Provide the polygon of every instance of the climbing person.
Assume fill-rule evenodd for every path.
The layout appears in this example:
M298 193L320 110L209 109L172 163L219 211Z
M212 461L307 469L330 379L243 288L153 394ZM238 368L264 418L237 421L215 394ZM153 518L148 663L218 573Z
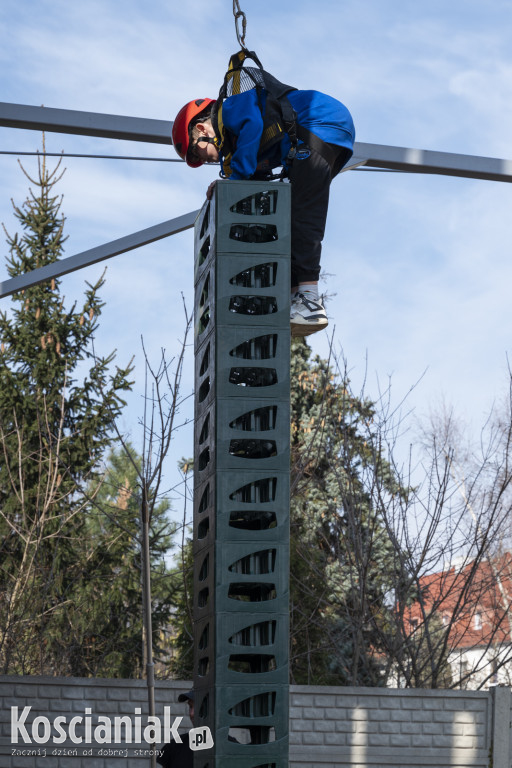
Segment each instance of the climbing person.
M291 331L293 336L305 336L325 328L328 323L323 299L318 292L322 241L324 236L329 200L330 183L352 156L355 133L353 121L348 108L335 98L314 90L298 90L282 84L263 70L255 54L244 49L233 56L218 99L205 98L190 101L177 113L172 130L173 143L178 154L192 169L207 163L221 163L221 177L234 180L277 178L271 174L274 168L282 167L281 177L287 176L291 183ZM259 68L242 67L245 58L252 58ZM211 198L215 181L208 188L207 197Z

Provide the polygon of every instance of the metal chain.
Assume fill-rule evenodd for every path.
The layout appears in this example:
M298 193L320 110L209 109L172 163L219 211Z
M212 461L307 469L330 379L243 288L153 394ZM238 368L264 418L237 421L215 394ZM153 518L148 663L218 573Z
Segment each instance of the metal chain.
M246 48L245 43L245 38L247 23L246 17L244 12L240 9L239 0L233 0L233 12L235 20L235 28L238 42L243 50ZM239 19L242 19L242 32L240 35L239 23Z

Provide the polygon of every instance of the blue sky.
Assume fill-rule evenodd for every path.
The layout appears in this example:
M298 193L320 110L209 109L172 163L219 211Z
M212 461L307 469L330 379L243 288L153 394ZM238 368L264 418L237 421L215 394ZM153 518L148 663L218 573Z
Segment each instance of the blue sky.
M328 306L336 349L344 352L355 388L365 382L367 394L375 397L391 377L393 403L398 403L421 378L406 402L415 411L410 425L443 402L452 405L474 435L507 390L512 278L512 185L493 182L361 171L342 174L333 185L322 267L330 276L322 288L333 295ZM353 112L359 141L512 159L512 17L508 0L442 0L425 3L409 0L290 1L241 0L248 19L246 43L278 78L300 87L321 89L344 101ZM237 50L231 0L194 4L133 0L87 0L83 4L49 0L3 0L0 6L0 101L168 119L190 98L217 94L230 54ZM207 186L217 173L210 167L194 171L177 164L68 159L60 189L64 196L69 255L200 207ZM120 363L136 355L138 382L123 424L134 433L142 408L143 372L140 336L154 360L163 346L172 354L182 333L181 292L192 309L192 232L188 232L108 262L105 309L96 346L104 352L117 348ZM172 148L48 133L47 150L175 157ZM23 201L28 187L14 157L0 156L0 219L11 232L15 227L10 200ZM38 133L0 128L0 150L31 151L41 146ZM63 279L62 290L70 301L80 297L84 279L95 280L104 267L97 266ZM178 438L173 459L192 452L190 429ZM314 351L327 354L328 333L310 338ZM189 355L183 389L192 388L192 359Z

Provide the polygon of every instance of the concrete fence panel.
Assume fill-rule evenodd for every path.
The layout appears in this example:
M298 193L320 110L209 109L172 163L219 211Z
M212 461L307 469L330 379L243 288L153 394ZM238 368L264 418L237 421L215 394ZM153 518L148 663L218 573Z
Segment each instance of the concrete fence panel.
M509 688L499 687L486 691L405 690L369 688L290 686L290 768L512 768L511 731L511 693ZM144 681L66 678L0 676L0 768L148 768L150 749L161 747L165 729L171 725L181 732L192 727L183 704L177 703L178 695L190 688L190 683L179 681L159 681L156 688L156 714L162 727L160 733L155 723L147 732L147 695ZM18 743L12 743L12 721Z

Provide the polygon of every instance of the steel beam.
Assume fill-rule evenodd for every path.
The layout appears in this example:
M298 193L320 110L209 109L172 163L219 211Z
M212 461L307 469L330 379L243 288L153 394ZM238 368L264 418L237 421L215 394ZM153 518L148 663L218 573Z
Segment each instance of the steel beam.
M27 273L22 274L0 283L0 299L16 292L38 284L47 280L61 276L148 244L193 227L196 218L199 211L194 211L162 223L58 261L52 263Z
M0 102L0 126L24 129L82 135L172 145L171 131L173 122L168 121L63 109L40 107Z
M172 145L172 122L160 120L22 105L0 102L0 126L132 140L160 144ZM353 158L345 170L360 166L375 168L507 182L512 182L512 160L467 155L359 142L355 143Z
M444 175L477 179L508 182L512 182L512 160L485 157L390 146L356 142L353 156L348 167L361 166L419 173Z

